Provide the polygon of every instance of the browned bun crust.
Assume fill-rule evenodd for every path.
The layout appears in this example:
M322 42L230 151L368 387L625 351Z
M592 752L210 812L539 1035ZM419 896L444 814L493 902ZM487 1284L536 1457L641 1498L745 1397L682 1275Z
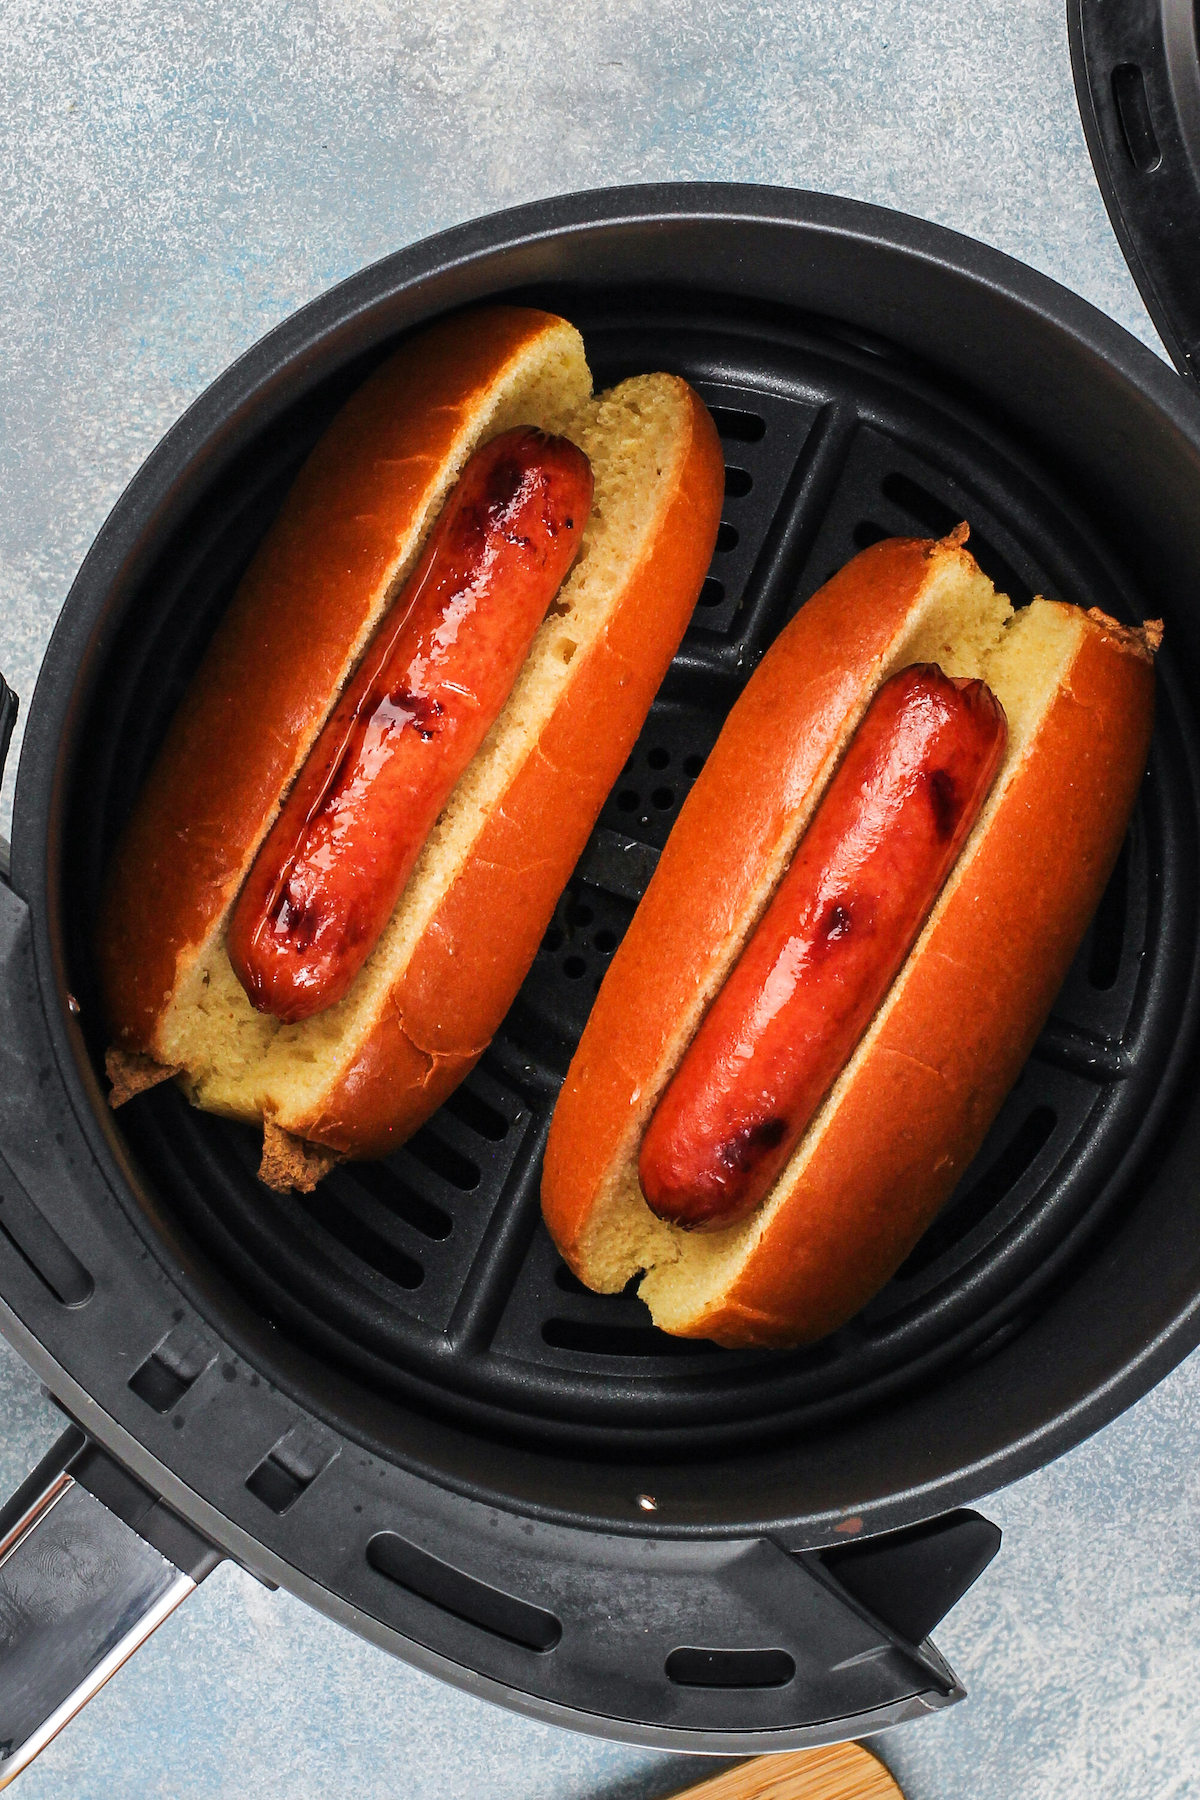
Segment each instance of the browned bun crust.
M351 399L312 454L239 589L170 728L107 875L96 948L114 1044L107 1056L115 1105L175 1072L197 1105L265 1125L263 1180L308 1188L337 1157L383 1155L417 1129L476 1062L509 1007L687 625L711 557L721 510L725 468L715 425L698 396L676 376L637 377L594 399L579 334L563 320L529 309L496 307L437 324L392 356ZM224 939L230 908L287 791L466 457L488 434L520 422L568 432L592 455L597 497L580 551L507 704L443 811L384 934L345 1000L302 1025L285 1028L253 1011L230 966Z
M318 1113L292 1127L311 1140L361 1156L386 1154L430 1116L477 1061L512 1003L606 797L618 776L685 630L710 562L724 486L724 460L715 427L700 398L690 391L691 437L679 483L649 547L572 687L571 704L556 710L425 932L382 1018Z
M97 957L107 1018L119 1047L141 1052L154 1050L156 1025L176 981L177 961L205 936L240 884L248 863L344 682L403 534L419 514L463 427L502 368L558 320L532 309L500 307L436 324L385 362L348 401L309 456L226 613L174 718L107 874L97 937Z
M580 1278L611 1290L640 1265L652 1270L642 1287L659 1325L729 1346L790 1345L820 1338L852 1316L893 1274L951 1193L1030 1052L1112 870L1144 770L1153 722L1155 626L1132 631L1100 615L1037 601L1063 662L915 949L882 1009L756 1219L697 1244L696 1238L639 1218L635 1160L646 1122L698 1023L697 990L709 998L756 920L753 897L789 811L832 753L849 734L884 672L875 659L939 562L967 554L956 546L893 541L864 552L808 603L773 648L739 701L690 797L596 1002L555 1113L545 1160L543 1209L557 1245Z

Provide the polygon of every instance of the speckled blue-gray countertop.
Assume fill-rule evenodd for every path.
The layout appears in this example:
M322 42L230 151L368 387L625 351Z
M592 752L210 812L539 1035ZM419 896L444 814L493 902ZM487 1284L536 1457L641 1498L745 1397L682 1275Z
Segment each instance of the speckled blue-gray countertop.
M167 426L238 353L303 301L380 255L483 211L556 192L648 178L727 178L811 187L866 198L957 227L1026 260L1084 294L1149 344L1157 343L1109 227L1083 144L1058 0L757 0L561 0L550 10L497 0L7 0L0 12L0 186L5 254L0 272L0 666L25 699L73 572L118 493ZM877 1745L914 1800L1076 1800L1081 1794L1148 1800L1200 1795L1200 1461L1200 1361L1193 1357L1130 1413L1072 1454L984 1504L1006 1534L1001 1556L936 1635L971 1693L966 1705L886 1735ZM450 1690L224 1564L22 1779L23 1798L320 1796L647 1800L697 1778L697 1764L537 1725ZM60 1426L25 1365L0 1346L0 1490L11 1491Z

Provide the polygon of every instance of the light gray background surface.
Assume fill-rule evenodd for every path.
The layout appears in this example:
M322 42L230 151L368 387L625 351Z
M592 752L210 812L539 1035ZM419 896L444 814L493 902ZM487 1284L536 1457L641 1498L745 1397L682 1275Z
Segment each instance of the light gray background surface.
M117 494L167 426L231 359L295 307L381 254L490 209L569 189L653 178L727 178L813 187L885 203L956 227L1022 258L1081 292L1150 344L1156 341L1104 215L1079 127L1058 0L757 0L561 0L553 9L489 0L131 0L121 5L7 0L0 10L0 232L0 667L28 702L44 646L74 571ZM1198 1361L1194 1359L1100 1437L987 1504L1006 1536L1000 1559L937 1634L972 1697L953 1712L894 1732L878 1745L914 1800L1072 1800L1081 1795L1161 1800L1200 1796ZM363 1796L648 1800L697 1777L697 1766L528 1723L412 1672L292 1600L222 1567L22 1780L22 1800L101 1796ZM13 1488L57 1432L58 1421L20 1361L0 1345L0 1489ZM12 773L0 802L7 831Z

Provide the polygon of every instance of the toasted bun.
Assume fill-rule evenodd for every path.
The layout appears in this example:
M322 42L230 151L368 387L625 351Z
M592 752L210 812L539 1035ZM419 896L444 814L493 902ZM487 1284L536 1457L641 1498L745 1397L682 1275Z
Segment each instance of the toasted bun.
M1016 614L964 550L962 530L940 543L894 539L863 552L806 604L776 642L738 701L688 799L598 996L555 1111L545 1159L542 1206L554 1240L578 1278L599 1291L615 1292L644 1269L640 1292L659 1327L731 1346L789 1346L818 1339L851 1317L898 1268L973 1158L1039 1032L1112 870L1145 766L1153 721L1155 625L1132 632L1102 615L1039 599ZM749 1221L715 1233L687 1233L652 1216L638 1187L637 1160L643 1134L702 1017L761 916L844 750L878 687L897 668L933 660L953 675L984 677L1003 703L1010 723L1007 756L982 815L903 970L763 1206Z
M240 587L171 726L108 872L96 948L115 1045L112 1068L155 1062L178 1077L199 1106L272 1126L264 1175L282 1185L328 1161L287 1147L289 1137L340 1155L377 1156L405 1140L477 1061L512 1000L689 620L713 550L723 491L723 460L712 419L687 384L671 376L638 377L594 400L580 336L566 321L528 309L496 307L434 326L400 350L353 396L311 455ZM571 436L592 458L596 495L580 555L546 618L507 704L447 803L384 933L344 1001L300 1025L287 1026L251 1008L223 948L230 910L280 805L387 605L404 581L453 481L478 445L520 422Z

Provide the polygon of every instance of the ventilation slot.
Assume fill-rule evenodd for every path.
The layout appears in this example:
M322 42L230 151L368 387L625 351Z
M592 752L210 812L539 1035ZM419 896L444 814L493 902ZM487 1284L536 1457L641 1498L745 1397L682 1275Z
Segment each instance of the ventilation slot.
M9 1179L6 1171L3 1191L0 1195L0 1233L46 1290L63 1306L73 1308L87 1304L94 1290L93 1278L15 1182Z
M385 1164L361 1163L340 1171L340 1180L354 1183L380 1205L396 1215L428 1239L439 1242L451 1236L454 1221L449 1214L411 1189Z
M718 606L724 602L725 596L724 583L711 576L706 578L703 584L698 601L700 607L710 608Z
M722 521L719 526L715 548L718 553L728 553L735 549L739 540L739 534L735 527L726 522Z
M324 1182L310 1195L304 1196L301 1202L310 1216L334 1238L374 1271L399 1287L411 1290L420 1286L424 1278L424 1271L418 1262L355 1216Z
M672 1652L664 1664L668 1680L679 1686L734 1689L776 1688L788 1685L795 1676L795 1660L785 1651L777 1649L739 1650L681 1648Z
M510 1124L505 1117L469 1087L459 1086L443 1104L448 1112L478 1135L492 1142L500 1142L507 1134Z
M1130 842L1127 835L1093 923L1088 969L1089 984L1095 989L1105 991L1112 988L1119 973L1126 931L1130 864Z
M552 1614L494 1588L430 1555L396 1534L385 1532L374 1535L366 1549L367 1562L375 1571L398 1586L459 1619L528 1650L543 1653L554 1649L563 1634L560 1621Z
M1112 73L1112 91L1126 150L1133 165L1141 173L1150 173L1161 165L1162 157L1152 123L1142 70L1136 64L1121 64Z
M889 537L895 535L871 520L862 520L854 528L852 536L856 549L863 550Z
M425 1168L462 1192L471 1192L480 1184L481 1172L477 1165L424 1127L405 1146L408 1153Z
M176 1327L156 1348L129 1379L128 1386L142 1401L158 1414L166 1414L178 1403L216 1358L216 1349L196 1333L190 1324L184 1323Z
M755 443L761 441L767 431L765 421L758 415L746 411L710 405L709 410L721 438L744 443Z
M711 1353L715 1347L708 1341L671 1337L652 1326L635 1326L552 1318L542 1326L542 1340L551 1347L585 1355L628 1357L638 1356L675 1357Z
M987 1172L925 1235L897 1274L897 1281L911 1280L921 1274L945 1252L961 1241L1011 1189L1026 1172L1049 1139L1056 1125L1056 1113L1049 1106L1039 1106L1031 1113Z
M304 1490L304 1485L269 1455L246 1480L245 1486L259 1501L275 1514L281 1515L288 1511Z
M335 1442L307 1425L299 1425L279 1441L247 1479L244 1485L259 1501L277 1515L285 1514L339 1453Z
M727 466L725 474L725 495L730 498L741 498L750 493L754 480L749 472L737 466Z

